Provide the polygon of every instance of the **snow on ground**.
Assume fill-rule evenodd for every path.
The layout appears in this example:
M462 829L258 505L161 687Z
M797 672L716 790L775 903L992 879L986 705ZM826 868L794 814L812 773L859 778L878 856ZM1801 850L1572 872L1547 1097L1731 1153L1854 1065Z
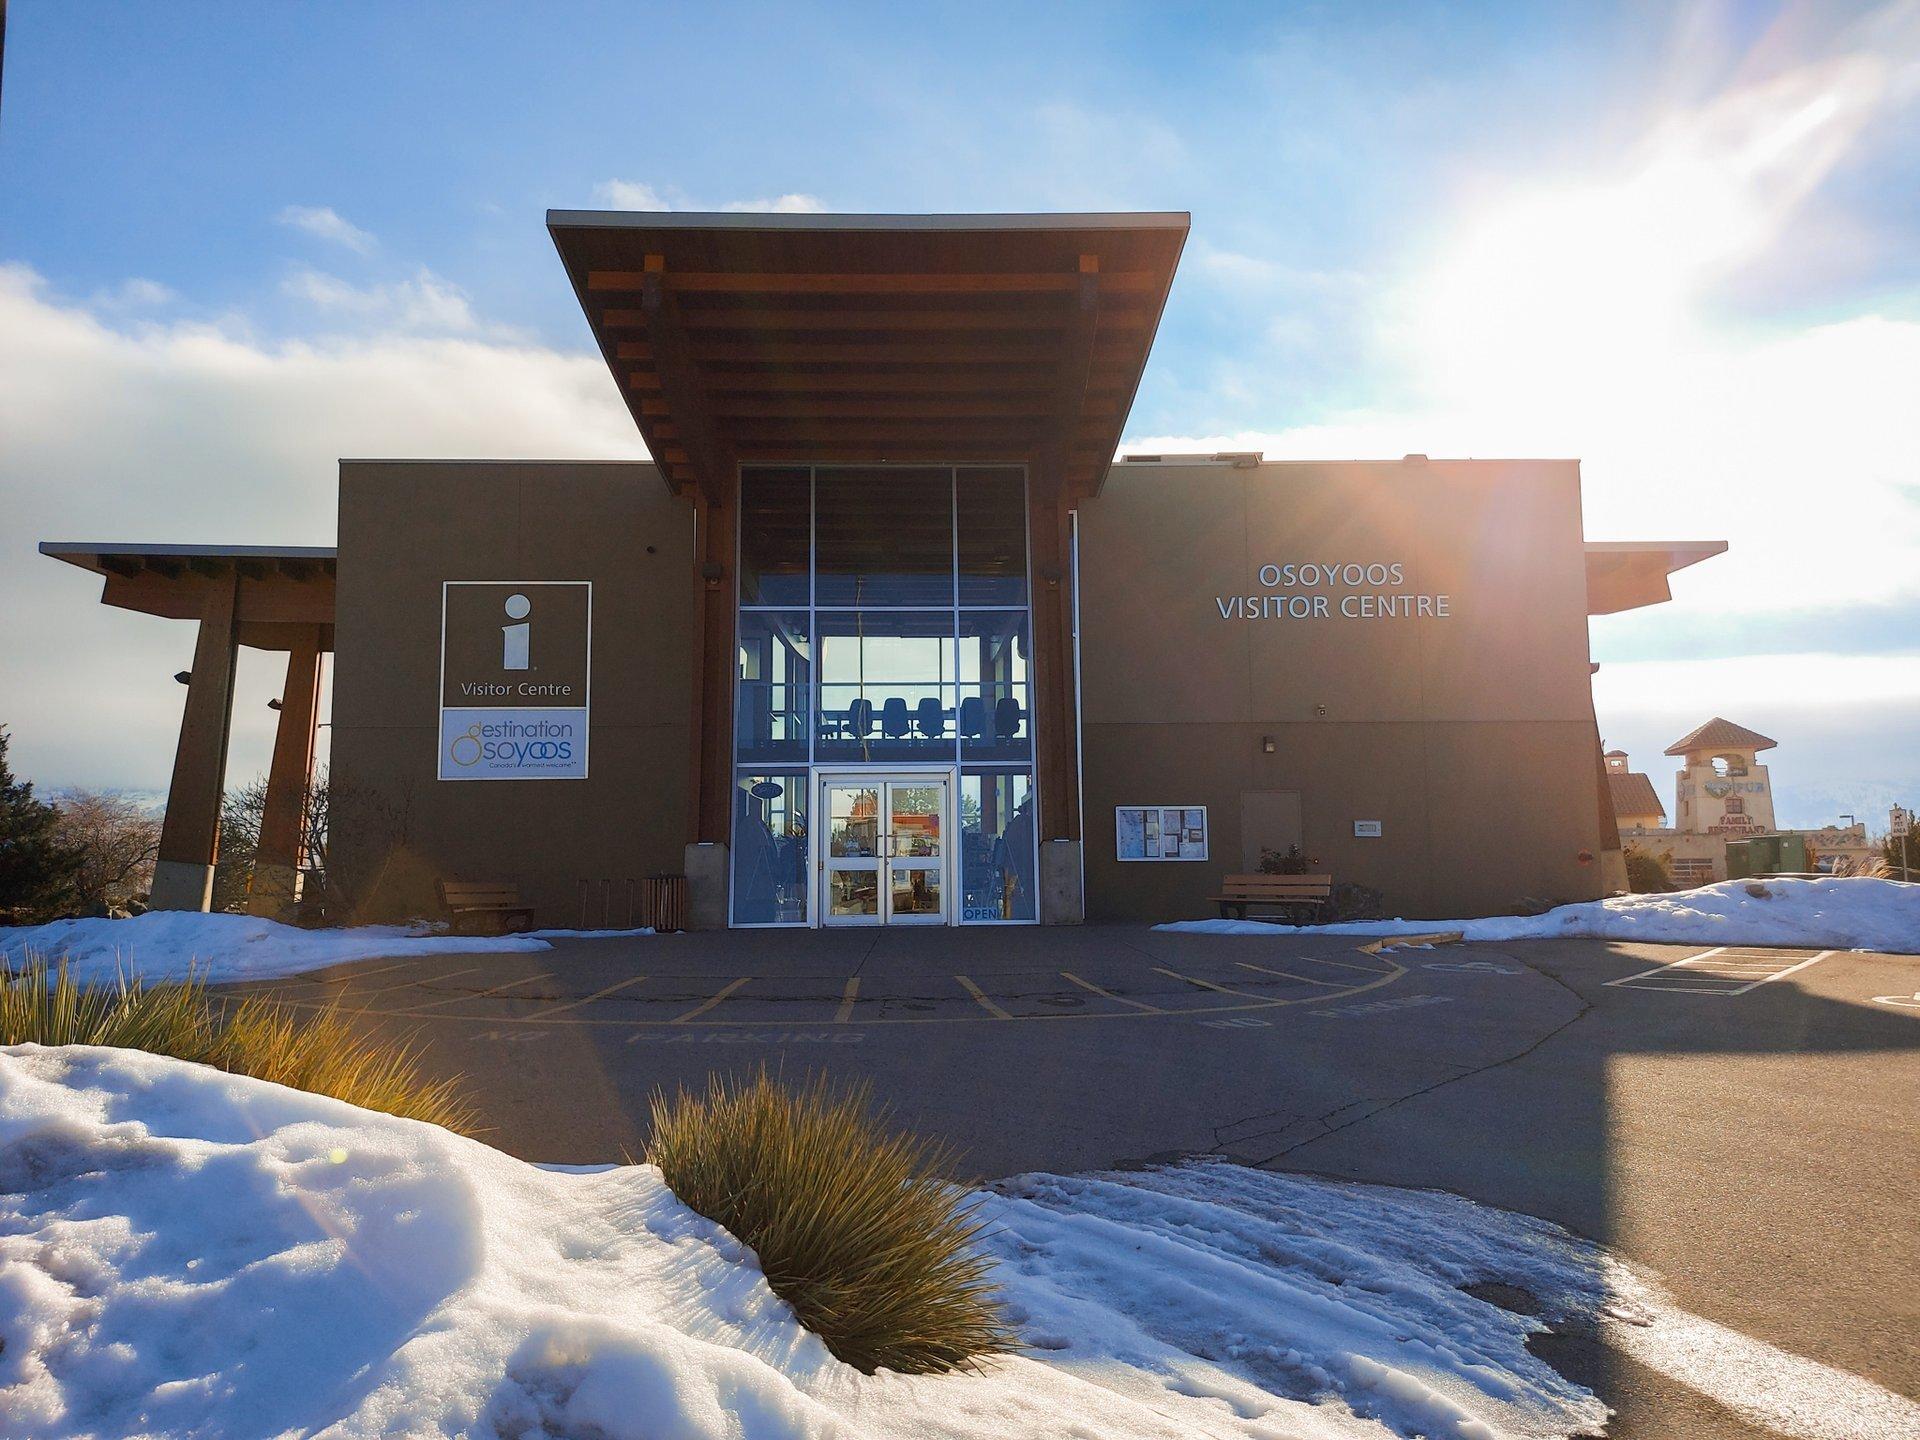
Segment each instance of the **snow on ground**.
M1526 1352L1534 1322L1469 1296L1461 1286L1491 1279L1531 1291L1549 1318L1626 1316L1650 1365L1687 1365L1771 1396L1774 1352L1672 1310L1592 1247L1547 1224L1440 1195L1271 1175L1218 1162L1084 1177L1019 1176L980 1196L997 1274L1025 1352L952 1377L864 1376L838 1363L765 1286L750 1251L676 1201L651 1167L537 1168L440 1129L201 1067L127 1051L23 1046L0 1054L0 1433L41 1438L126 1434L543 1437L667 1440L859 1440L863 1437L1239 1437L1268 1440L1423 1434L1464 1440L1575 1434L1604 1418L1599 1403ZM1912 1435L1920 1409L1854 1378L1783 1356L1790 1434Z
M56 963L64 958L81 981L110 981L120 972L137 973L150 982L183 979L190 971L212 983L273 978L370 958L402 959L435 955L547 951L555 939L649 935L652 930L590 931L544 930L505 936L454 936L425 925L305 929L247 915L156 910L128 919L85 918L28 927L0 927L0 962L17 969L32 954Z
M1809 947L1920 954L1920 885L1861 877L1824 877L1815 879L1772 878L1761 881L1731 881L1672 894L1638 894L1562 906L1537 916L1457 920L1358 921L1298 928L1244 920L1181 921L1158 925L1160 930L1223 934L1321 933L1387 935L1461 931L1467 941L1508 941L1548 938L1586 938L1653 943Z

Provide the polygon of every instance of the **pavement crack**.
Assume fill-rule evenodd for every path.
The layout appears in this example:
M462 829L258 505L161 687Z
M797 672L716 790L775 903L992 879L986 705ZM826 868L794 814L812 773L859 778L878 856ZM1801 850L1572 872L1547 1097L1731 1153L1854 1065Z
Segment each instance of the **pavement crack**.
M1557 977L1517 956L1500 952L1502 958L1510 960L1566 992L1577 1004L1576 1012L1564 1021L1538 1036L1523 1048L1501 1058L1460 1070L1454 1074L1380 1103L1363 1100L1345 1102L1313 1120L1323 1127L1321 1133L1304 1137L1285 1146L1265 1158L1247 1163L1263 1169L1297 1150L1412 1101L1431 1095L1450 1086L1524 1060L1586 1017L1594 1008L1594 1004ZM1336 1123L1327 1123L1343 1111L1374 1102L1374 1108Z

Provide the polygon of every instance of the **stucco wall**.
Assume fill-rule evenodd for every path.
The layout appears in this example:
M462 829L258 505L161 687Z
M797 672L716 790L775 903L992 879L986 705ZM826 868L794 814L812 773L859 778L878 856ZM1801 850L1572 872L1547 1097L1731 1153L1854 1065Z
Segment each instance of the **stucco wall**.
M360 916L434 912L433 883L439 877L516 882L542 925L575 925L581 920L581 880L588 881L589 923L623 923L630 879L681 870L687 823L691 659L692 519L686 502L671 497L652 466L619 463L346 461L341 463L336 670L333 701L332 772L336 796L331 868ZM589 772L585 780L440 781L437 777L441 591L447 580L593 582L592 665ZM611 916L603 913L603 881L611 881Z
M1502 912L1527 899L1588 899L1600 893L1597 768L1589 670L1578 467L1570 461L1115 466L1101 494L1079 511L1086 865L1089 919L1159 919L1215 913L1205 899L1243 860L1242 795L1251 791L1298 792L1299 842L1325 872L1383 891L1391 914L1444 916ZM1207 862L1120 862L1115 857L1115 805L1207 805L1211 853ZM1399 564L1400 583L1317 586L1260 583L1263 564ZM1349 593L1446 595L1449 615L1367 619L1339 614ZM1222 596L1325 595L1326 615L1312 618L1222 618ZM1355 838L1355 820L1380 820L1380 838ZM1251 813L1290 816L1289 806L1254 803Z

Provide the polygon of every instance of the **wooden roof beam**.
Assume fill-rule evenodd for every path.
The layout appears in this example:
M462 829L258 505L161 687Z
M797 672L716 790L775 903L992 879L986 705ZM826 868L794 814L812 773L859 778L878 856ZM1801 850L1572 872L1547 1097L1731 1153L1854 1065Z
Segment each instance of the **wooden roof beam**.
M903 398L850 400L838 399L797 399L719 396L711 404L715 416L785 418L800 420L829 419L970 419L1054 415L1054 409L1045 396L994 398ZM1117 402L1093 399L1085 401L1081 414L1114 414ZM659 401L642 401L643 412Z
M665 287L665 256L650 254L645 257L641 288L647 340L658 360L664 402L641 401L643 431L647 415L671 415L699 487L711 501L724 493L723 476L731 466L714 434L699 382L698 367L678 318L678 308Z
M1062 329L1071 318L1070 312L1058 308L1025 306L1016 310L843 309L685 308L681 317L690 331L743 331L765 333L788 331L896 331L917 333L959 331L1049 331ZM1144 327L1152 322L1151 312L1144 308L1114 309L1103 318L1105 326L1115 329ZM636 311L609 309L602 314L603 323L610 328L637 328Z
M1076 311L1051 389L1051 431L1038 458L1041 484L1065 487L1067 466L1073 446L1088 415L1114 413L1116 406L1106 401L1104 410L1087 396L1099 323L1102 286L1098 255L1082 254L1078 262Z
M744 393L793 394L959 395L1022 391L1026 386L1024 379L994 368L971 368L954 374L922 371L809 371L781 372L743 371L708 373L707 388L713 394ZM659 391L658 377L646 372L634 372L628 381L630 390L651 394ZM1119 376L1097 376L1089 388L1098 393L1116 395L1124 388Z
M673 293L974 295L987 294L1073 294L1078 286L1076 276L1052 272L1026 273L966 272L944 273L907 272L838 274L811 272L769 273L725 272L678 272L663 276L662 286ZM646 292L653 269L638 271L589 271L586 290L596 293ZM1155 294L1159 283L1152 271L1113 272L1106 280L1113 293Z
M1055 366L1061 353L1058 339L1016 340L934 340L918 342L837 342L819 339L799 342L692 341L691 354L702 362L779 366L816 364L905 365L933 364ZM1094 358L1098 363L1124 365L1130 362L1124 343L1096 344ZM630 349L624 342L616 347L616 359L639 361L656 359L655 349Z

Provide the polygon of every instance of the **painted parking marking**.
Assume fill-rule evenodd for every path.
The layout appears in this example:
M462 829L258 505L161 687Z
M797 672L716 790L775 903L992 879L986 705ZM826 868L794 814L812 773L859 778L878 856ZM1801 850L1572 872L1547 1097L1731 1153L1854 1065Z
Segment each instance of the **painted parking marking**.
M483 1000L500 997L509 992L540 981L554 978L548 973L543 971L478 992L465 992L394 1012L397 1016L410 1016L467 1000Z
M840 1003L835 1015L835 1023L842 1024L848 1023L855 1005L859 988L859 978L855 975L847 980Z
M1072 972L1060 971L1061 975L1070 982L1089 992L1148 1013L1162 1014L1167 1013L1163 1008L1123 996L1087 980Z
M957 974L953 977L982 1008L998 1020L1009 1020L1013 1018L1008 1012L993 1001L967 975Z
M1670 992L1736 996L1797 973L1836 953L1832 951L1770 951L1747 947L1720 946L1641 972L1605 982L1606 986Z
M1242 961L1237 963L1240 967L1265 974L1331 988L1343 989L1348 988L1343 982L1314 979L1315 978Z
M1383 969L1380 965L1368 964L1326 956L1298 956L1300 963L1313 963L1360 971L1367 974L1377 976L1382 974L1393 973L1391 969ZM1370 953L1362 950L1354 953ZM1387 962L1390 967L1395 962Z
M428 977L414 977L362 992L357 992L356 998L368 998L414 987L427 988L487 968L485 964L476 964Z
M549 1019L557 1015L608 997L642 982L649 977L642 975L635 975L606 987L589 995L552 1006L536 1013L532 1018Z
M927 1014L899 1014L887 1003L855 1004L844 1023L849 1031L875 1025L969 1024L995 1022L1140 1021L1169 1016L1191 1019L1309 1005L1324 1005L1356 997L1398 981L1409 973L1404 966L1382 956L1385 967L1355 966L1368 972L1345 989L1290 996L1240 991L1168 969L1159 973L1219 994L1218 1002L1166 1008L1131 998L1067 972L1057 972L1075 988L1118 1001L1118 1006L1050 1010L1040 1013L1011 1013L978 988L969 977L955 976L974 1004L929 1006ZM489 988L392 1010L369 1007L362 1012L368 1019L418 1014L424 1021L489 1027L484 1034L502 1036L526 1026L539 1031L551 1027L611 1027L628 1033L628 1042L666 1026L721 1027L745 1037L775 1032L745 1029L739 1020L711 1017L706 1013L758 976L739 977L690 1011L668 1019L603 1015L585 1007L596 995L517 1013L476 1015L436 1009L457 1000L504 996L511 990L554 977L545 972ZM338 1004L337 999L286 997L278 1002L292 1008L323 1010ZM487 966L475 965L433 977L445 982ZM815 998L823 1005L835 1004L830 988ZM844 1007L852 990L846 987L837 1002ZM632 977L621 984L637 983L642 977Z
M739 977L732 981L699 1005L692 1009L672 1018L671 1024L683 1024L694 1020L715 1008L736 991L747 984L752 977Z
M1885 995L1872 997L1875 1003L1897 1008L1920 1010L1920 991L1910 996L1896 995Z
M1267 1000L1273 997L1255 995L1250 992L1236 990L1199 977L1188 975L1161 967L1153 967L1159 974L1222 994L1246 999Z

